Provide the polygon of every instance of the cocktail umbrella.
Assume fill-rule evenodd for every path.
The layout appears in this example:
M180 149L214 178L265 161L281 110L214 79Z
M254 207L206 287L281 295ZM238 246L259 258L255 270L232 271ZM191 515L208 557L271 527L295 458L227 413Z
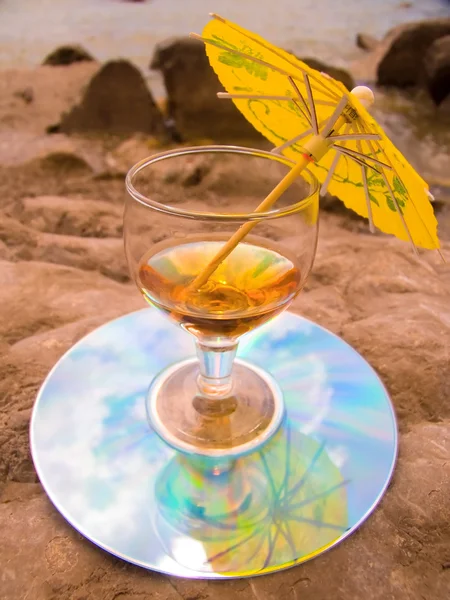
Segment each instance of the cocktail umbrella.
M438 250L437 223L430 200L430 193L427 184L394 145L367 109L373 102L372 90L360 86L350 92L338 81L309 67L290 53L274 46L262 38L217 15L213 14L202 35L190 34L205 43L210 63L227 92L219 93L219 97L231 99L249 122L275 146L274 152L282 153L297 164L270 195L257 207L257 211L268 211L304 168L309 168L322 184L321 193L328 191L342 200L347 207L369 220L370 230L376 228L411 243L417 253L417 247ZM208 268L197 278L195 285L200 286L256 223L250 223L241 228L225 246Z

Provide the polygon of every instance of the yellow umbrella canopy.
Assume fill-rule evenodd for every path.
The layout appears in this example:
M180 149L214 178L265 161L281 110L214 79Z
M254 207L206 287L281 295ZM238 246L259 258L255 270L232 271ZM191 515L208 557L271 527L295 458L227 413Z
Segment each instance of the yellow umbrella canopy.
M412 243L414 247L438 249L437 223L430 200L428 186L391 141L366 108L374 97L367 88L356 88L350 93L340 82L311 68L291 54L272 45L262 38L214 14L213 19L206 25L202 36L192 36L204 40L210 63L227 92L218 95L223 98L230 98L250 123L275 146L273 151L281 153L298 163L304 161L322 184L321 193L328 191L342 200L345 206L369 220L371 231L375 226L382 231Z

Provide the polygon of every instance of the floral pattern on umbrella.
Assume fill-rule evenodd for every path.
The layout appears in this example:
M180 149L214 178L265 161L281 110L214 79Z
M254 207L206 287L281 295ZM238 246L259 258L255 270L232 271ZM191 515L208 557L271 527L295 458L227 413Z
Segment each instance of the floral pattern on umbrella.
M263 38L213 14L213 18L206 26L201 37L191 34L204 41L211 65L227 91L218 95L231 100L254 127L275 145L274 152L279 152L295 161L307 155L310 160L309 167L322 184L322 193L328 191L341 199L348 208L368 219L372 232L375 226L384 232L411 242L413 246L434 249L438 249L437 223L430 200L431 195L427 184L401 154L355 94L351 93L339 82L311 68L291 54L272 45ZM323 140L326 147L324 152L317 156L307 150L313 138Z

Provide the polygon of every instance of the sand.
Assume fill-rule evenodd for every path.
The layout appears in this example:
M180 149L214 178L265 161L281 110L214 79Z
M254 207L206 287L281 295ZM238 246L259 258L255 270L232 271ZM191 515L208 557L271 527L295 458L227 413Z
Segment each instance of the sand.
M378 509L354 535L324 556L287 571L260 578L222 582L183 580L149 572L114 558L79 535L55 510L39 483L31 460L28 437L29 419L37 392L50 368L71 345L96 326L145 305L129 275L122 248L123 175L127 165L150 153L151 141L139 137L126 141L45 136L47 120L57 118L67 97L62 94L45 104L48 118L28 116L26 103L20 98L11 101L11 90L0 95L0 254L0 600L136 600L141 599L176 600L242 600L330 600L447 600L450 588L450 301L450 214L443 190L439 215L446 266L431 252L420 263L406 244L382 235L370 236L364 223L343 210L323 211L317 260L306 290L296 300L291 309L315 321L346 339L373 365L385 383L395 405L400 427L400 456L393 480ZM224 202L223 176L213 171L214 202Z

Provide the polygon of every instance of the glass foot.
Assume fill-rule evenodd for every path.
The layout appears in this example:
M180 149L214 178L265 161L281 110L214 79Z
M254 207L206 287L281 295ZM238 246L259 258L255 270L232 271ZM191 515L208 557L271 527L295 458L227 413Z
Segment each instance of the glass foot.
M277 431L283 417L283 406L282 393L273 378L266 372L250 364L240 360L235 360L232 375L233 384L230 394L223 398L209 398L200 394L197 382L199 371L197 359L190 359L171 366L155 378L148 393L146 404L148 417L151 425L158 435L172 447L183 452L223 458L240 456L253 451L269 440Z

